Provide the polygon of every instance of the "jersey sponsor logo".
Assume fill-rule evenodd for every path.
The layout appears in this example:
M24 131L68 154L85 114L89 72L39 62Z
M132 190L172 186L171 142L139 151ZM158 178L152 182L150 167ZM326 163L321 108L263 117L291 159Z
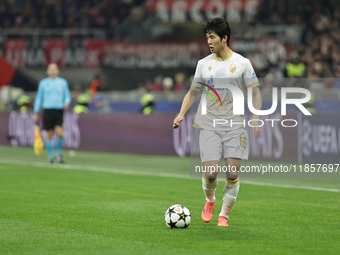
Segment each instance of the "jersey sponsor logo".
M255 73L254 71L252 74L252 79L258 78L257 77Z
M231 65L230 63L229 69L231 73L234 73L236 70L236 66L233 62Z

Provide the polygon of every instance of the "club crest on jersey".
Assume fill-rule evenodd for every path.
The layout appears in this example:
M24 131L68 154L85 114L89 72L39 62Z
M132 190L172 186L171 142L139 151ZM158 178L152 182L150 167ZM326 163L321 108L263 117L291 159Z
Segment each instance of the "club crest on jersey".
M208 68L210 72L212 68L212 67L210 65Z
M231 73L234 73L236 70L236 66L233 62L231 65L230 63L229 69Z

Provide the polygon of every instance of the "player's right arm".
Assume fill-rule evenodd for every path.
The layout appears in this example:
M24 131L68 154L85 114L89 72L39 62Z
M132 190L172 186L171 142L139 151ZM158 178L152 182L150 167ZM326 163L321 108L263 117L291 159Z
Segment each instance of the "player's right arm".
M33 118L36 123L39 119L39 112L42 104L43 96L43 87L42 82L41 80L38 87L38 91L35 99L34 108L34 114Z
M194 102L198 93L199 93L199 89L197 89L193 86L192 85L189 91L185 96L183 100L180 112L178 116L174 119L173 128L177 129L180 125L180 122L183 121L185 115L190 108Z
M180 122L183 121L185 115L190 108L194 102L200 90L197 86L201 87L201 85L198 85L197 81L202 81L203 83L202 74L202 64L201 59L197 64L193 82L188 93L185 96L183 100L180 112L178 116L174 119L173 126L174 130L180 126Z

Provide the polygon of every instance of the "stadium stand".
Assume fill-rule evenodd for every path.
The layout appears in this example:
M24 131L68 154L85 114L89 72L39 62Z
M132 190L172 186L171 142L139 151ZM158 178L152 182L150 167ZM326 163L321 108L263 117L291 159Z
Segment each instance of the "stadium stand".
M96 72L102 72L107 91L116 91L111 94L104 92L105 100L109 101L112 110L132 109L116 102L133 103L133 111L138 111L140 91L147 89L155 93L156 108L161 107L163 111L175 111L178 107L178 103L190 84L190 77L193 73L196 60L207 54L201 50L207 47L201 33L201 23L189 19L189 11L182 17L184 21L179 22L175 9L168 10L168 21L161 17L158 12L149 7L148 3L158 1L136 0L61 0L57 1L47 0L2 0L0 4L0 53L4 59L15 68L16 79L11 79L11 85L17 80L25 91L36 91L36 81L45 76L45 66L53 52L61 52L59 60L63 76L69 80L71 89L75 89L79 83L83 90L88 88L90 80ZM311 2L304 0L297 2L293 0L281 1L261 0L252 19L242 19L238 22L232 21L232 49L251 59L258 77L265 78L262 86L265 99L267 90L270 99L271 87L293 86L282 82L285 77L313 78L310 88L329 91L322 91L316 95L316 105L325 98L335 101L337 94L332 94L333 89L340 89L340 7L332 0L316 0ZM171 68L158 65L154 67L137 65L150 62L175 63ZM154 60L149 50L154 48L158 49L159 54ZM99 52L97 61L91 62L92 58L86 58L81 56L95 56L95 52ZM119 50L127 53L119 57L119 64L116 55ZM133 58L137 47L142 56ZM165 77L170 78L165 81L172 81L172 86L164 84ZM184 48L175 53L171 49L178 49L179 45ZM115 51L111 51L113 43L115 41ZM9 84L6 79L0 86ZM100 40L107 40L102 47ZM229 14L225 11L225 15L229 20ZM326 83L322 78L330 78ZM75 35L82 30L81 36ZM122 63L127 66L121 68Z
M128 16L131 7L140 5L144 3L144 0L120 0L116 1L102 0L88 0L84 1L78 0L61 0L57 1L49 0L3 0L0 4L0 27L3 28L85 28L114 28Z
M276 26L284 24L295 25L301 25L303 29L299 42L291 47L285 72L286 77L305 77L309 78L332 77L340 78L340 7L335 1L325 0L305 1L307 0L297 1L292 0L284 1L277 1L263 0L258 7L255 24L258 25L274 25ZM336 88L340 87L336 82Z

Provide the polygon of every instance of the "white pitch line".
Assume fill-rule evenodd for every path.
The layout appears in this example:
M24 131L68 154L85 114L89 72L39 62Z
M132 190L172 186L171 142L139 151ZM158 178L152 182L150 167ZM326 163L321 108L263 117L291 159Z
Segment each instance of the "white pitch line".
M57 164L51 165L47 163L35 162L29 162L17 160L10 160L0 159L0 163L4 163L28 166L26 165L32 166L48 168L59 168L64 169L81 170L97 172L104 172L120 174L131 175L153 176L178 178L189 179L190 177L186 175L176 174L161 173L153 172L143 172L130 170L118 169L114 168L94 167L90 166L74 165L69 165L67 164L63 165Z
M120 174L131 175L150 176L165 177L186 179L190 179L190 176L181 174L175 174L152 172L144 172L112 168L97 167L76 165L60 165L54 164L56 165L50 165L47 163L33 162L29 162L17 160L12 160L0 159L0 163L20 165L27 166L27 165L32 166L48 168L73 169L71 170L81 170L97 172L103 172ZM258 182L245 180L241 180L241 183L244 184L260 186L265 186L274 187L296 189L302 189L318 191L335 192L340 193L340 189L334 189L318 187L303 186L299 186L282 184L272 183Z

